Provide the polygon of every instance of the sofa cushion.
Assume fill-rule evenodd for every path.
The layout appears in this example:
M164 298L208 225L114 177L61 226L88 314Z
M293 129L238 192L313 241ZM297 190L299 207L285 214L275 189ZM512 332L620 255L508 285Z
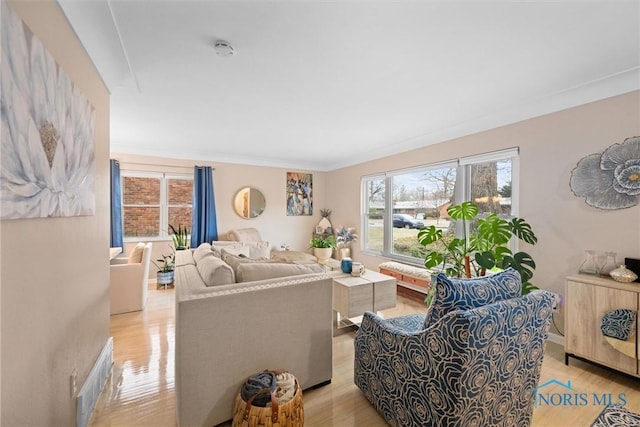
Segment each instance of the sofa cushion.
M286 250L284 251L275 251L271 252L271 260L274 260L287 263L295 263L304 264L313 263L317 263L317 258L311 254L305 252L297 251L292 251Z
M205 242L198 246L193 252L193 258L196 263L198 263L204 256L209 254L213 254L211 246L211 244Z
M520 274L512 268L508 269L490 276L485 276L468 279L451 278L440 272L436 277L435 291L432 302L427 311L424 325L425 329L434 324L447 313L458 310L466 310L521 296L521 281Z
M233 270L237 276L238 270L238 265L246 263L265 262L269 260L266 258L262 258L254 259L247 256L239 256L227 250L227 248L222 248L222 260L230 266Z
M324 268L318 264L314 265L291 264L271 262L252 262L248 263L242 263L237 266L237 283L292 276L324 272Z
M235 274L232 268L222 260L216 257L212 253L204 255L196 265L198 271L206 286L210 287L211 286L223 285L235 283Z
M129 255L128 260L129 263L141 263L142 261L143 252L146 245L142 242L138 242L137 244L132 250Z

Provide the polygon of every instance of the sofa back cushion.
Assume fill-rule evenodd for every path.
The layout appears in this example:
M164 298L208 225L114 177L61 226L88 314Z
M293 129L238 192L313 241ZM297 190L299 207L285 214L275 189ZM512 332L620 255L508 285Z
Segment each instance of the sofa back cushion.
M213 254L211 244L205 242L198 246L193 252L193 258L196 263L198 263L203 257L208 255L209 254Z
M204 283L208 287L235 283L235 274L232 268L223 261L215 256L211 253L203 256L196 264L197 269Z
M253 262L249 263L242 263L238 265L236 278L238 283L292 276L324 272L324 268L318 264L314 265L291 264L270 262Z
M458 310L466 310L521 296L521 281L520 274L512 268L508 269L490 276L485 276L468 279L452 278L448 277L443 273L439 273L436 277L435 290L431 304L427 311L424 327L427 328L434 324L447 313Z

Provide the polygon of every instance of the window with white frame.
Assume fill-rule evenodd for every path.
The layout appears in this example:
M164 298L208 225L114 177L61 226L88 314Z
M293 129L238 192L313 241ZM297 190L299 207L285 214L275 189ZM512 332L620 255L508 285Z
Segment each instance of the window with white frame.
M193 177L189 175L170 174L146 172L122 171L123 234L125 239L164 237L168 235L169 223L177 228L179 226L191 228L191 220L193 189Z
M446 209L452 204L458 204L464 201L471 201L478 205L481 215L493 213L508 217L516 215L517 199L516 186L518 149L512 149L456 159L446 162L387 172L362 178L363 250L411 263L421 264L425 254L424 249L417 241L418 230L423 226L434 225L445 233L458 234L457 225L449 220Z

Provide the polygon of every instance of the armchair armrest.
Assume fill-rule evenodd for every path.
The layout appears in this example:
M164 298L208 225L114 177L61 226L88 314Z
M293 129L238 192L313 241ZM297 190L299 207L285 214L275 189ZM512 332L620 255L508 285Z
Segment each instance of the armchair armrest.
M125 264L113 264L110 266L111 282L129 282L137 280L142 281L143 265L140 263L133 263L131 264L127 263Z
M388 319L384 319L378 315L372 312L366 312L363 317L360 328L376 327L393 334L401 334L405 335L410 334L412 335L424 331L424 325L425 315L421 314L412 314Z
M129 259L127 258L129 257L117 257L110 260L110 265L117 265L128 264Z

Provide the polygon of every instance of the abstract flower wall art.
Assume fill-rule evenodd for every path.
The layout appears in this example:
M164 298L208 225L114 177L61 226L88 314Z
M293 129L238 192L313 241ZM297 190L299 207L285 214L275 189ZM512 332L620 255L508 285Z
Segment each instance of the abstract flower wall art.
M8 5L2 1L2 48L0 110L1 120L1 142L0 203L1 219L9 219L90 215L95 214L94 177L95 133L95 111L89 102L41 43Z
M586 203L597 208L610 210L615 209L629 208L637 205L640 192L640 137L627 138L623 143L614 144L609 147L601 154L597 153L589 155L580 160L571 173L570 184L571 189L576 196L585 198Z

